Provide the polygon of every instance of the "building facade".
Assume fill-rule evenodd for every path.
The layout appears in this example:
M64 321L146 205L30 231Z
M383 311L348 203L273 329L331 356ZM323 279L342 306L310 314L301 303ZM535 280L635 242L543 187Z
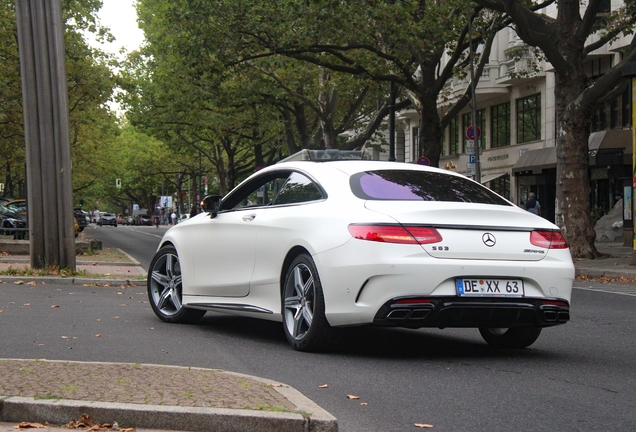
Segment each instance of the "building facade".
M543 216L554 222L556 186L556 140L555 79L550 64L535 58L532 52L511 29L505 28L499 32L493 45L488 63L476 88L477 125L482 134L478 141L482 150L479 157L481 182L516 204L523 206L530 192L535 192L541 204ZM589 179L592 189L592 205L599 214L607 212L623 197L631 183L632 146L631 127L631 87L625 79L624 91L598 103L595 110L589 145L590 168ZM444 134L440 167L474 177L467 134L468 127L472 125L470 104L456 118L452 119ZM398 161L415 162L420 156L418 146L418 114L413 110L405 110L396 115L395 155ZM628 45L630 40L625 38L601 48L588 56L589 77L593 79L602 75L621 60L620 49ZM468 81L455 78L446 84L445 95L462 95L468 85ZM388 159L388 150L380 154L380 159ZM440 102L440 113L446 108ZM532 64L539 65L538 69L531 69Z

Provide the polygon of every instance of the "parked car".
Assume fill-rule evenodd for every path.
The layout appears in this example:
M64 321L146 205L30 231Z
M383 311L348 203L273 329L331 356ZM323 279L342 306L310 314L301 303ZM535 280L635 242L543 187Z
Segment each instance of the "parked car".
M79 232L83 231L85 227L89 225L89 219L87 219L87 215L79 208L75 208L74 211L74 216L76 221L78 225L78 232Z
M567 243L557 226L542 218L525 211L480 184L454 172L413 164L345 160L319 163L309 161L285 162L259 170L224 197L207 197L204 201L204 212L166 231L148 270L148 295L153 312L163 321L173 323L196 322L208 311L220 311L281 322L288 341L296 350L311 351L330 348L332 327L365 325L443 328L447 327L478 328L485 341L493 347L523 348L533 344L543 329L568 322L574 269Z
M110 213L104 212L101 216L99 222L99 226L110 225L116 227L117 227L117 221L116 216L114 213Z
M12 212L24 216L26 219L27 211L26 199L17 199L6 202L2 204L5 208Z
M26 215L23 215L10 210L0 203L0 235L9 235L13 236L13 239L25 239L27 236L27 222Z

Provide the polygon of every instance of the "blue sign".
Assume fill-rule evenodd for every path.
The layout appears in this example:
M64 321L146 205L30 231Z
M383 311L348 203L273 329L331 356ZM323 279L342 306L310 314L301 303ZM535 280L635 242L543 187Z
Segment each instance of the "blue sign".
M469 163L474 164L476 163L476 156L474 154L470 154L469 157Z

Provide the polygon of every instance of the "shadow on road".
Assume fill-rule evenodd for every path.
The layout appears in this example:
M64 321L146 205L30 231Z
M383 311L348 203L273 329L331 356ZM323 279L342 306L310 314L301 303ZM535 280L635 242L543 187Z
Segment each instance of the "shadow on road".
M493 349L484 342L476 329L420 329L414 330L408 329L365 326L361 327L335 329L332 347L324 355L334 354L374 358L405 358L438 359L442 358L463 359L492 358L521 358L526 359L539 358L543 360L561 356L558 352L534 347L518 350L501 350ZM197 326L210 334L210 338L218 335L235 338L240 342L253 342L281 345L288 345L281 323L209 312Z

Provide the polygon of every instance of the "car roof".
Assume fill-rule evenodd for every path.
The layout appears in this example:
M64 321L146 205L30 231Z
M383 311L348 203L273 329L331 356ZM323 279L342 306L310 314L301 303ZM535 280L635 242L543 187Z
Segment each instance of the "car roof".
M323 173L336 170L340 171L350 176L357 173L365 171L390 170L401 170L420 171L439 172L450 175L466 177L455 172L438 168L410 163L381 161L347 160L338 160L334 161L323 162L303 161L282 162L265 168L264 170L275 170L283 168L292 169L297 169L311 173Z

